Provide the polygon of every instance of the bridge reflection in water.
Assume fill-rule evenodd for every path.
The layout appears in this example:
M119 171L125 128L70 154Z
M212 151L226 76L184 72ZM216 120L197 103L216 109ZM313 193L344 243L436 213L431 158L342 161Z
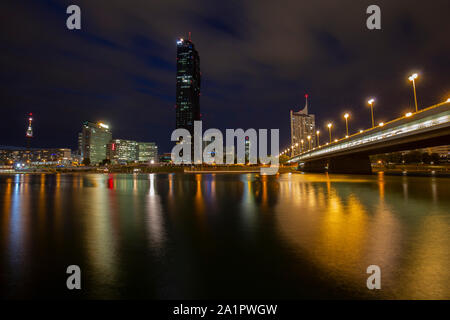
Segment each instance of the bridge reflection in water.
M287 162L301 164L304 171L311 172L350 173L371 173L371 168L369 156L375 154L422 148L448 144L450 140L450 102L445 102L422 110L416 113L409 113L403 117L342 139L335 142L323 145L293 157Z
M449 298L450 232L450 191L448 179L434 178L307 174L282 174L278 176L260 176L256 174L154 174L20 175L0 175L0 296L12 298L46 297L73 298L75 293L65 288L66 267L71 264L81 265L83 275L83 289L78 293L80 297L101 299L134 298L190 299L197 298L409 298L440 299ZM374 263L382 269L382 290L371 291L366 288L366 268Z

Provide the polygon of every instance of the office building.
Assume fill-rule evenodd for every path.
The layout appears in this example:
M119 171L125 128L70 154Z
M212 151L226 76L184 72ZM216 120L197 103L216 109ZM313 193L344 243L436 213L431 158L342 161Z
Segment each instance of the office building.
M189 39L179 39L177 42L177 63L176 86L176 128L183 128L188 130L193 137L194 121L200 120L200 106L199 102L200 98L200 85L201 81L200 64L200 60L199 55L194 46L189 35Z
M152 142L138 142L137 145L138 148L137 153L137 158L138 162L143 163L150 163L150 164L159 162L158 155L158 148L156 144Z
M114 139L108 144L107 151L107 158L114 164L125 164L138 161L137 160L138 143L135 141L120 139Z
M138 163L136 162L145 163L149 163L149 164L158 162L158 150L156 144L152 142L138 142L130 140L118 139L114 139L108 144L107 151L107 157L109 161L113 164L119 164Z
M112 138L112 134L110 130L109 131L109 126L101 122L97 123L87 121L83 123L82 130L78 137L80 159L81 158L85 164L97 165L107 159L107 145L111 142Z
M67 148L29 148L5 146L0 146L0 164L5 165L11 165L20 163L27 165L66 165L70 164L71 160L71 150Z
M305 107L301 110L297 112L290 110L291 132L291 144L294 149L293 154L299 154L300 152L308 150L310 146L310 143L307 136L311 136L311 148L314 148L316 144L315 115L308 113L308 95L305 95L306 100Z

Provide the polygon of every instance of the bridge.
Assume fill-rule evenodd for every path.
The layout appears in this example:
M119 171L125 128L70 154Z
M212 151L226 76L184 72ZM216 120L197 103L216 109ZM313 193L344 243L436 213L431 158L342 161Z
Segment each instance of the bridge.
M409 113L402 117L328 144L317 147L292 157L287 163L298 163L302 171L311 172L347 173L360 174L368 174L372 173L369 155L416 149L450 144L450 100L421 110L415 113Z

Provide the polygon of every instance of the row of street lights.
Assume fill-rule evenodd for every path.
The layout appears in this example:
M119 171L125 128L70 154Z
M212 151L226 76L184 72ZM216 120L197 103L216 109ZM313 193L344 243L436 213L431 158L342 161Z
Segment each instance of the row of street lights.
M417 100L415 80L418 78L418 74L415 73L408 77L409 81L411 81L413 85L414 98L415 104L415 112L418 112L418 105ZM376 127L375 126L373 106L374 107L375 100L376 99L372 98L367 101L367 102L371 110L371 114L372 128ZM344 113L344 117L346 125L346 134L345 138L349 138L349 130L348 121L350 116L349 113ZM297 142L296 144L288 148L279 154L281 155L287 154L290 150L292 156L295 147L299 147ZM327 125L329 133L329 143L332 143L332 129L333 125L330 121ZM316 133L318 147L320 147L320 130L317 130ZM309 142L309 150L313 149L312 148L311 136L309 135L307 138ZM303 147L304 141L302 138L301 143L301 152L303 152ZM412 112L409 112L404 116L408 117L412 116ZM383 126L384 124L382 121L378 126ZM358 132L363 133L363 129Z

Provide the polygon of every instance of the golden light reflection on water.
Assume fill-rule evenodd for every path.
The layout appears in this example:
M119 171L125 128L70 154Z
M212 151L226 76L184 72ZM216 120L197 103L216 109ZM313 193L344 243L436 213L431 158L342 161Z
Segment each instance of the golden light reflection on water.
M86 236L85 240L86 252L89 258L88 261L98 282L104 285L113 281L116 277L117 269L116 244L117 238L113 236L113 232L111 216L111 206L110 199L106 185L104 176L96 175L88 175L84 177L84 184L94 186L86 190L83 194L82 204L80 208L86 215L85 227Z
M160 197L156 190L155 184L156 174L150 174L149 177L150 184L149 188L149 192L147 202L147 210L148 214L147 221L147 227L152 248L156 248L158 254L163 254L163 245L165 238L165 233L164 229L162 213L163 211L161 206Z
M95 174L64 176L59 174L55 176L37 175L17 175L4 179L0 189L2 246L7 248L11 268L18 276L26 262L26 255L31 244L30 236L35 233L44 239L64 240L64 228L69 222L77 225L70 227L81 235L79 240L87 256L86 262L99 285L111 284L119 279L121 257L119 253L121 247L133 244L143 250L147 249L162 259L167 253L167 246L171 241L169 224L188 224L192 233L210 240L214 238L210 215L221 221L233 217L242 220L244 226L242 238L257 242L258 225L263 221L270 221L270 227L264 227L265 232L273 232L272 237L287 246L295 259L305 260L313 264L327 281L365 291L366 269L372 263L382 268L382 290L377 297L398 298L449 298L450 228L449 181L436 178L389 177L382 174L375 176L350 176L283 174L276 177L260 176L256 174L230 175L210 174L170 175L111 175ZM141 239L141 232L145 245L133 243L134 239ZM239 211L231 214L226 210L229 205Z
M367 276L364 270L372 264L381 266L384 285L383 295L388 297L431 298L442 298L450 296L450 286L448 269L450 246L448 239L449 223L448 212L440 212L447 215L447 220L437 216L426 217L419 230L415 230L419 239L410 240L418 244L414 251L416 258L406 254L409 239L404 230L405 228L399 220L398 211L402 209L393 207L403 203L408 198L404 180L401 182L403 193L386 194L386 177L380 174L375 180L355 178L346 180L341 176L335 177L308 175L294 175L280 179L280 200L275 211L284 213L277 216L280 231L288 241L298 249L299 254L307 253L312 261L323 269L330 278L345 285L351 284L364 289ZM416 200L420 205L415 208L425 213L427 209L423 207L422 201ZM402 278L419 277L420 281L406 280ZM437 187L431 188L433 196L437 194ZM362 188L355 185L356 181L363 183ZM420 211L409 209L414 216ZM405 265L405 260L411 260L411 265ZM326 194L323 190L322 184L326 185ZM408 215L408 211L402 211L402 215ZM402 283L409 283L402 289ZM378 192L373 192L375 185Z

